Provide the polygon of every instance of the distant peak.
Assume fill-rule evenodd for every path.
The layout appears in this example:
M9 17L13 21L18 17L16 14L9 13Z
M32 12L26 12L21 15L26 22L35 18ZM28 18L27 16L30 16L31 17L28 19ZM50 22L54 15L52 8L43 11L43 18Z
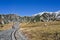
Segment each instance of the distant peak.
M60 10L55 12L50 12L46 11L37 13L32 16L41 15L43 14L46 13L52 14L53 13L59 14L60 12Z
M59 13L60 11L60 10L58 11L54 12L56 13Z

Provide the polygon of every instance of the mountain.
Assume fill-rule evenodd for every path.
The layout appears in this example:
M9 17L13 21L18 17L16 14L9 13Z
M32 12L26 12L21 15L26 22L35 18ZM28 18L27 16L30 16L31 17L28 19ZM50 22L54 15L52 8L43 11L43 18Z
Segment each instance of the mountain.
M56 11L58 12L42 12L32 15L36 17L36 16L40 16L39 20L40 18L40 21L49 21L60 20L60 11Z
M56 14L57 17L60 13L60 9L59 11L53 12L49 12L45 11L47 12L42 12L34 14L33 16L40 15L40 16L45 13L47 13L51 15L54 14Z
M29 21L31 17L27 16L22 16L24 17L20 16L19 16L15 14L5 14L7 15L2 14L2 16L0 13L0 24L5 24L11 22L19 21L20 22L28 22Z
M5 14L0 14L0 24L5 24L11 22L19 21L20 22L34 22L43 21L41 22L47 21L45 22L52 21L56 21L60 20L60 11L56 11L58 12L42 12L35 14L32 16L22 16L24 17L20 16L19 16L15 14L9 14L3 15Z

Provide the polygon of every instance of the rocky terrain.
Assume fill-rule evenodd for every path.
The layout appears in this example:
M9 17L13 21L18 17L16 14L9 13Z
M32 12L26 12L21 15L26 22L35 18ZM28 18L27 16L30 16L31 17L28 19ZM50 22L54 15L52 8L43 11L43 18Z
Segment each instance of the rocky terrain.
M42 12L35 14L31 16L19 16L15 14L9 14L3 15L5 14L0 14L0 24L5 24L11 22L19 21L20 22L34 22L43 21L41 22L47 21L45 22L50 21L59 21L60 19L60 11L56 11L58 12Z
M51 21L60 20L60 11L56 11L58 12L42 12L35 14L32 16L22 16L24 17L20 16L19 16L15 14L9 14L3 15L5 14L0 14L0 24L3 24L15 21L26 22L31 22L44 21Z
M22 31L18 31L19 29L19 23L15 23L12 28L12 29L1 31L0 32L0 40L27 40L27 38L23 35ZM18 37L17 38L17 36L18 36Z

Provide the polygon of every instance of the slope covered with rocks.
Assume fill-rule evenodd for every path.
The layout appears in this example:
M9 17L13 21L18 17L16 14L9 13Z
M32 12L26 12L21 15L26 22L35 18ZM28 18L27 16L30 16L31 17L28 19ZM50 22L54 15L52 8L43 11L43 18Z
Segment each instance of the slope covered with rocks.
M0 24L5 24L11 22L19 21L20 22L33 22L44 21L42 22L47 21L45 22L50 21L54 21L58 20L59 22L60 18L60 11L56 11L58 12L42 12L35 14L32 16L19 16L15 14L9 14L3 15L5 14L0 14Z

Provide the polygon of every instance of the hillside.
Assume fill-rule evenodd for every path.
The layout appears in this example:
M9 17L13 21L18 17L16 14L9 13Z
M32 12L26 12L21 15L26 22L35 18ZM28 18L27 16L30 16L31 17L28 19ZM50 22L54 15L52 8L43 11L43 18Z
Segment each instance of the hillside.
M59 21L60 19L60 11L56 11L58 12L42 12L35 14L31 16L19 16L15 14L7 14L3 15L5 14L0 14L0 24L6 24L6 23L18 21L22 23L23 22L27 23L28 22L37 22L42 21L42 22L55 21Z
M30 39L28 40L60 40L60 11L56 11L58 12L43 12L36 14L32 16L19 16L15 14L9 14L3 15L5 14L0 14L0 30L7 30L11 28L12 28L13 24L18 21L19 22L20 22L19 28L20 26L19 32L21 30L25 36L26 36Z
M56 21L52 22L42 22L30 23L26 24L28 23L22 23L21 25L21 29L19 30L22 30L26 36L29 36L27 37L31 40L60 40L60 21Z

